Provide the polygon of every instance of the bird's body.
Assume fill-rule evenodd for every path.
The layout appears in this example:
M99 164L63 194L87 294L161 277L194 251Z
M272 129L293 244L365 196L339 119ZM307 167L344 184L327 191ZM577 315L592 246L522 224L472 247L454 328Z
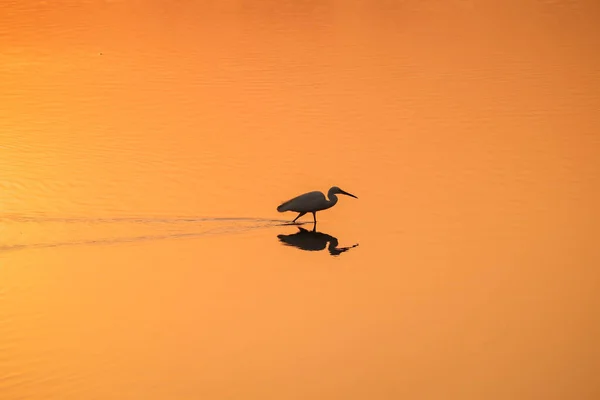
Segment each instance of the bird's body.
M327 196L329 201L321 191L314 191L303 194L289 200L276 207L278 212L283 212L290 211L297 212L300 214L292 221L295 222L300 217L309 212L313 213L314 221L316 225L316 212L324 210L333 207L338 201L336 194L342 194L357 198L357 197L335 186L330 188Z
M337 196L334 196L332 200L328 201L323 193L319 191L312 191L296 197L281 204L277 209L280 212L290 211L299 212L308 212L325 210L336 204L337 200Z

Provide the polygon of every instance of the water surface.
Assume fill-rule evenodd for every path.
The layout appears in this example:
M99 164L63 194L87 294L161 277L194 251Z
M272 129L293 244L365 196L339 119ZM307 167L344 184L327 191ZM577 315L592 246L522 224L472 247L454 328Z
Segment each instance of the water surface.
M600 394L595 372L600 368L597 229L599 221L600 77L598 6L594 1L526 1L493 4L463 1L242 1L199 2L65 1L53 2L7 2L0 12L0 397L4 399L435 399L592 399ZM288 225L295 215L276 213L276 205L294 195L335 185L356 195L321 213L315 233L311 224Z

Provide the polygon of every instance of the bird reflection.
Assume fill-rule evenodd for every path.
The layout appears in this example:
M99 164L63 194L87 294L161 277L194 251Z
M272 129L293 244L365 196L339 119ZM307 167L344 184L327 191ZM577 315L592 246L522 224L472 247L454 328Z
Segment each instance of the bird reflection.
M330 235L316 231L316 227L311 231L298 226L299 231L293 234L286 235L282 234L278 235L278 239L285 245L292 246L305 251L320 251L326 248L332 256L336 256L350 249L358 246L358 243L348 247L338 247L338 239Z

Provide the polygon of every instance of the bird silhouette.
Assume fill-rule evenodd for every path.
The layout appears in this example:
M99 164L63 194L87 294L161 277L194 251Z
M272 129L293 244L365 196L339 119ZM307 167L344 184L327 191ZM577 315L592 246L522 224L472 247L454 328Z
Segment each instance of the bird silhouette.
M282 234L277 236L280 242L287 246L291 246L306 251L320 251L326 248L332 256L336 256L359 245L357 244L347 247L338 247L339 242L337 238L326 233L318 232L315 228L311 231L298 226L299 231L293 234L286 235Z
M299 213L292 222L294 222L308 212L312 212L315 226L317 221L316 216L316 212L333 207L338 201L336 194L342 194L356 198L356 196L345 191L336 186L334 186L329 189L327 196L329 201L321 191L314 191L303 194L293 198L283 203L277 207L277 212L282 212L291 211Z

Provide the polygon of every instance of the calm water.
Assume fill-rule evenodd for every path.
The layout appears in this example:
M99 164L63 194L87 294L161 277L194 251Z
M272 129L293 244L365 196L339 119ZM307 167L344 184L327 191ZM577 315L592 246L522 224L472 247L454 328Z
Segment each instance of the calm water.
M597 231L600 199L600 60L599 3L594 1L447 2L427 1L135 1L66 0L55 2L3 2L0 16L0 399L591 399L600 396L596 370L600 369ZM359 196L358 200L344 196L334 208L320 214L316 233L311 225L286 226L295 214L278 214L275 206L294 195L335 185Z

